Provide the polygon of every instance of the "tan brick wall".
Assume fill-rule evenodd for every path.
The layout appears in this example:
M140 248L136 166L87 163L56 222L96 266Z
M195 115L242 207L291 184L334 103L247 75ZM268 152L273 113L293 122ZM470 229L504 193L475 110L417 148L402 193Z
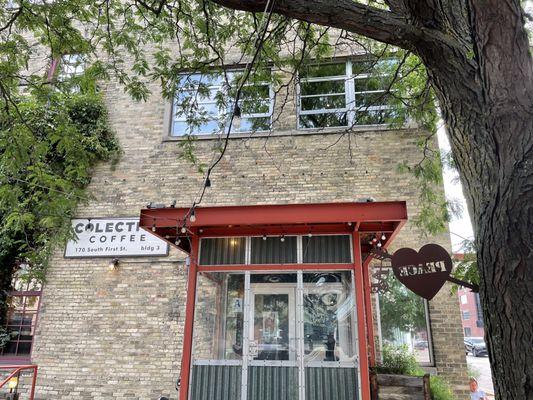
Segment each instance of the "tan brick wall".
M38 397L44 399L155 399L162 394L176 398L174 383L179 374L186 293L186 276L183 272L183 256L172 250L169 258L136 258L121 260L119 269L113 273L107 269L107 259L64 259L60 248L50 263L32 360L40 366ZM278 136L231 140L227 153L212 175L212 187L207 190L203 205L240 205L354 201L372 195L377 201L406 200L411 220L417 214L417 184L411 176L397 173L397 164L403 160L418 161L421 157L416 145L417 131L363 131L343 136L334 133L314 134ZM191 206L202 182L202 175L191 165L179 158L180 148L177 141L163 141L165 105L156 86L151 87L154 94L147 103L136 103L129 98L118 85L110 84L105 90L112 123L125 153L115 169L103 163L97 167L89 190L95 199L80 207L78 215L100 217L135 216L150 201L168 204L177 199L177 206ZM459 311L456 299L444 288L430 306L437 370L459 388L466 390L466 370ZM430 241L450 247L448 235L422 240L415 226L408 222L394 244L417 248ZM198 140L196 153L207 164L217 153L215 140Z

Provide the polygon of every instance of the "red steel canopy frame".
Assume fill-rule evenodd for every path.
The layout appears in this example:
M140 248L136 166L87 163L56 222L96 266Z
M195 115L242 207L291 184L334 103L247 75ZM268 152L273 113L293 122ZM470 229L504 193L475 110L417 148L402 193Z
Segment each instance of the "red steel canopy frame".
M181 371L180 400L188 400L197 273L202 271L275 270L320 270L353 269L355 277L355 295L357 308L358 327L362 400L370 400L369 367L375 365L375 348L372 315L369 266L371 259L369 252L372 247L369 243L373 237L385 235L386 239L382 242L383 248L387 248L407 220L407 211L405 202L395 202L336 203L213 207L196 207L193 212L190 208L150 208L141 210L140 221L141 227L189 254L190 260L187 288L186 319L185 323ZM198 265L198 256L200 237L306 234L352 234L354 258L353 264L328 264L306 265L302 264L250 265L234 265L222 267L204 266Z

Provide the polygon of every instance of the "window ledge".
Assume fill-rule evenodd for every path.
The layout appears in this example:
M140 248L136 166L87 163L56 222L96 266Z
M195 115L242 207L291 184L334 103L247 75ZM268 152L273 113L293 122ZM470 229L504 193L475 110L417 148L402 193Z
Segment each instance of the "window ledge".
M383 125L369 125L365 126L357 126L350 129L341 127L321 128L294 129L284 130L275 130L268 132L260 132L234 133L229 136L230 139L249 139L256 138L279 137L290 136L313 135L333 134L354 133L360 133L382 131L399 131L416 130L419 128L406 126L400 128ZM207 135L197 135L193 137L198 140L217 140L225 138L225 134L209 134ZM162 142L177 142L185 140L185 136L165 136Z

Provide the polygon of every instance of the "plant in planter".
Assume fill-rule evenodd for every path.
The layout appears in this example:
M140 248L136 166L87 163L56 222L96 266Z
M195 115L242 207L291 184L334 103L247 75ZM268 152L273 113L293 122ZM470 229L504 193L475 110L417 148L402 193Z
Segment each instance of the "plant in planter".
M374 368L374 372L378 374L382 374L403 375L417 377L422 377L425 373L419 365L414 355L409 351L407 345L400 346L387 344L383 347L382 354L382 362ZM430 376L430 392L432 400L455 400L455 397L447 384L442 377L436 376Z

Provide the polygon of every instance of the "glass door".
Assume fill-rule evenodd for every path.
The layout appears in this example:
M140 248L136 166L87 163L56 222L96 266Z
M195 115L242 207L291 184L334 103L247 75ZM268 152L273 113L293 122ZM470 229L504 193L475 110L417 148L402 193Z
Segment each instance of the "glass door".
M263 284L254 284L251 289L252 293L250 307L251 312L250 319L249 343L250 365L254 365L255 361L261 362L255 364L264 365L263 361L288 361L295 366L296 357L295 314L295 286L290 284L271 285Z
M299 358L296 313L297 274L250 274L250 290L247 298L248 306L247 319L245 323L248 327L247 344L245 341L245 347L247 366L245 374L242 381L247 383L243 391L247 399L262 400L299 400L300 382L300 371L298 363Z
M190 386L190 400L354 400L359 398L358 377L358 363L353 275L350 271L314 272L299 271L290 273L214 272L200 274L198 278Z

